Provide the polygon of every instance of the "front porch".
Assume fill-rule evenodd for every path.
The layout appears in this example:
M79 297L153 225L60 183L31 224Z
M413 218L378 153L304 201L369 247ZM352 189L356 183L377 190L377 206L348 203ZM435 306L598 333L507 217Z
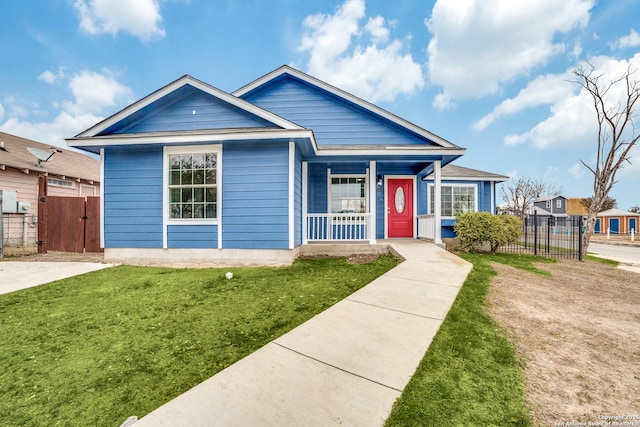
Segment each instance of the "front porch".
M300 202L301 212L298 218L302 245L320 243L365 243L374 246L380 239L399 238L428 239L438 244L442 243L440 221L441 161L436 159L430 162L381 162L375 161L315 163L302 162L300 184L302 195ZM432 190L434 199L433 214L427 214L427 185L423 178L432 173L435 177Z
M320 214L307 214L303 220L305 225L305 232L303 244L312 243L357 242L367 242L372 245L376 243L375 233L372 229L372 215L369 213L355 214L351 213L343 214L336 214L332 213ZM432 214L417 215L416 222L416 238L436 241L436 215Z

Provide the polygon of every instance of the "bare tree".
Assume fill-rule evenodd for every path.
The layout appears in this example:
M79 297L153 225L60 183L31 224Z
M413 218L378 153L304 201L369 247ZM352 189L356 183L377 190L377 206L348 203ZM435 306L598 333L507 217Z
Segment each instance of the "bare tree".
M522 177L506 183L501 187L501 195L505 205L504 212L518 216L523 220L527 211L532 205L534 200L541 197L546 194L551 195L561 192L552 184L548 184L541 180L533 180L527 177Z
M629 212L636 213L640 213L640 206L638 205L634 206L629 209Z
M616 174L625 162L631 164L629 153L640 137L634 125L636 103L640 97L640 83L632 78L635 71L629 67L620 77L607 83L603 74L597 72L594 66L589 63L589 70L581 67L574 70L574 75L579 79L575 82L581 86L591 95L596 113L598 125L596 158L595 165L591 165L581 159L581 163L594 175L593 188L594 192L588 211L586 231L583 236L583 253L586 253L596 220L596 215L601 211L610 191L616 182ZM621 85L623 89L625 99L610 100L614 92Z

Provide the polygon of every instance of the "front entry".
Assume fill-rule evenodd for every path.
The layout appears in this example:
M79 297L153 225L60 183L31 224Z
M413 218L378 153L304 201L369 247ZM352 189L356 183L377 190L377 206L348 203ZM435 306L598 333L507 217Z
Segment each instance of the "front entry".
M414 181L410 178L394 178L388 179L387 186L387 212L388 238L409 238L414 237L414 222L415 224L414 211L413 189Z

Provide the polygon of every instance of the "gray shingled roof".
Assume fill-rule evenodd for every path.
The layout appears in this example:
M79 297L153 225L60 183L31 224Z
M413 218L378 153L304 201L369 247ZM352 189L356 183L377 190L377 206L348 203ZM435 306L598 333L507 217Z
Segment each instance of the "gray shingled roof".
M35 148L49 153L52 146L16 136L4 132L0 132L0 171L3 167L9 167L27 171L46 173L52 175L83 179L98 182L100 181L100 164L98 160L83 154L66 149L56 148L62 151L57 153L47 162L43 162L38 167L38 161L36 157L27 150L27 147Z
M454 179L478 179L502 182L509 180L509 176L502 175L464 167L452 164L448 164L441 168L441 178ZM433 173L426 177L429 178L433 178Z

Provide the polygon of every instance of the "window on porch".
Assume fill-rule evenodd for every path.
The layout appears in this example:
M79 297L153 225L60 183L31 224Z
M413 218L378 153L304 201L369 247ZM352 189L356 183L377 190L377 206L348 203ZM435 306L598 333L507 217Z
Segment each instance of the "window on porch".
M366 176L335 176L331 176L330 197L330 204L331 213L363 213L367 212L367 196Z
M477 186L453 185L443 185L441 188L441 217L455 217L458 213L473 212L477 211L477 206L476 202L477 198ZM431 189L429 198L430 202L430 212L434 213L434 200L433 196L434 192L433 186L430 186Z

